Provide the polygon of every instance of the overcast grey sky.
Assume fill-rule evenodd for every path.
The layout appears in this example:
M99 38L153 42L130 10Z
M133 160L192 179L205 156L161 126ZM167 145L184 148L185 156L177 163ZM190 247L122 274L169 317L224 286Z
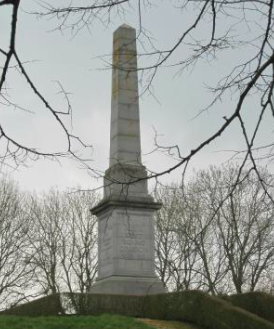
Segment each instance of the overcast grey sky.
M34 1L22 1L18 24L17 41L17 50L22 61L33 61L25 65L26 69L40 91L56 108L65 109L65 103L58 91L56 80L61 82L66 91L70 92L70 99L73 107L72 126L69 119L64 119L69 128L85 142L93 145L93 154L84 154L93 158L92 166L103 171L108 167L111 92L111 70L105 69L105 63L98 57L112 52L112 33L121 24L125 22L137 28L139 23L136 8L129 9L125 17L114 16L107 27L96 21L89 32L85 28L72 38L70 32L53 31L59 22L52 19L43 18L39 19L27 12L38 8ZM183 156L215 131L223 122L223 116L230 112L235 101L234 95L193 119L202 108L210 102L212 96L205 86L216 83L234 65L238 63L240 58L247 55L250 50L248 46L237 53L226 51L214 62L205 61L198 63L194 69L178 74L178 67L161 68L153 83L153 97L147 93L140 98L141 133L142 137L143 162L150 170L161 171L175 162L160 152L149 154L154 148L154 128L160 136L158 141L164 145L178 145ZM34 114L1 106L0 114L2 123L13 137L25 142L30 146L49 151L61 150L65 142L65 137L52 118L29 88L18 72L14 69L8 80L9 93L17 103L32 110ZM41 190L57 185L61 190L79 185L84 188L91 188L103 182L94 180L87 172L71 161L53 162L43 160L34 163L30 162L10 175L18 181L22 188ZM185 16L178 9L170 5L168 1L159 1L159 6L146 7L142 15L142 24L150 31L155 43L158 47L169 47L179 38L181 33L195 17L191 11ZM223 136L193 159L190 168L204 168L211 164L220 164L227 160L230 154L227 150L241 149L244 145L238 124L233 124ZM0 42L7 45L9 38L10 13L9 8L0 9ZM252 127L254 99L250 99L246 105L246 118ZM165 182L179 180L183 171L179 169L163 179ZM182 47L171 59L171 64L187 54L187 48ZM263 129L261 139L273 138L272 131L266 122L266 129ZM138 43L138 50L142 52L142 45ZM204 32L206 33L207 26L205 21ZM151 61L145 62L143 58L140 65Z

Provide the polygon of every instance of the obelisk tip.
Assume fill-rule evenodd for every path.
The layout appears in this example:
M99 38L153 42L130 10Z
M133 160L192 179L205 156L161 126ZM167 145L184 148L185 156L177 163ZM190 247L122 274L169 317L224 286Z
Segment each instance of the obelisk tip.
M121 25L114 31L114 35L121 36L119 35L125 36L129 36L133 38L133 37L135 38L136 31L135 28L134 28L127 24L123 24Z
M122 28L133 29L133 30L135 29L131 26L125 23L123 24L122 25L118 27L118 29Z

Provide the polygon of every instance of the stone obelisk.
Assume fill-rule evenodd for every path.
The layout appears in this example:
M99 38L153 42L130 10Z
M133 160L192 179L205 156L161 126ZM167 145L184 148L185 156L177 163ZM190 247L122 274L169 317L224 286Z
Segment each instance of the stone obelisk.
M141 161L140 125L139 114L136 37L136 30L124 24L114 32L113 41L112 97L111 112L110 158L109 167L104 176L104 196L102 201L90 211L98 217L98 279L91 289L93 293L139 295L163 293L165 290L162 284L155 274L154 235L153 213L161 207L161 203L157 202L148 194L147 181L147 172Z

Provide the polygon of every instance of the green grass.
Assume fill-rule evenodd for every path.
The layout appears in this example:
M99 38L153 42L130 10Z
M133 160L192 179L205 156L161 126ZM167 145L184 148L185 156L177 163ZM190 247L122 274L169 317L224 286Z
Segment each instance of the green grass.
M101 315L99 316L70 316L48 317L29 317L7 316L0 316L0 328L3 329L151 329L152 327L132 318L122 316L110 315Z

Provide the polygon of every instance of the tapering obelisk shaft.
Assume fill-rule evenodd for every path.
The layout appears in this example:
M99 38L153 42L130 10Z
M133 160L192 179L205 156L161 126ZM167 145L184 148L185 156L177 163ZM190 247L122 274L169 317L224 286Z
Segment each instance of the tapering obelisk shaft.
M147 172L141 161L140 123L139 114L138 84L137 67L136 30L125 24L115 31L113 37L113 58L112 81L111 123L110 144L110 154L109 169L105 172L104 193L104 198L123 199L142 198L148 201L152 200L148 194L147 183Z
M161 203L155 202L148 192L147 185L147 170L141 163L140 129L138 99L137 61L136 54L136 34L134 29L126 25L122 25L114 32L113 49L112 103L111 114L110 164L104 175L104 196L101 202L90 211L98 217L98 279L91 289L92 293L139 295L153 294L165 292L163 285L155 274L154 245L154 233L153 216L154 212L161 208Z
M110 166L118 163L125 164L141 164L140 128L139 112L138 91L137 61L136 40L136 30L125 24L117 29L114 33L113 40L113 59L112 82L111 124L110 149Z

